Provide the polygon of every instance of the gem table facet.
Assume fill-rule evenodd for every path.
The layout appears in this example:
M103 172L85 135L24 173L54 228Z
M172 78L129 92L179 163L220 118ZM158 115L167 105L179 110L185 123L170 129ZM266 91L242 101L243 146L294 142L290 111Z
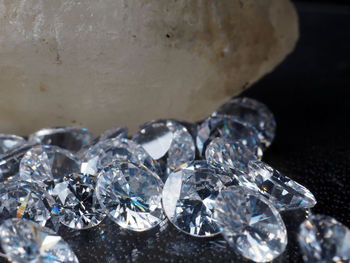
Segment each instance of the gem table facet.
M20 147L26 144L27 142L25 139L19 136L13 135L4 134L0 134L0 159L10 151Z
M259 132L259 138L262 144L266 147L270 146L275 136L276 124L275 118L270 110L262 103L253 99L245 97L235 98L226 103L214 112L212 116L227 115L233 116L242 122L249 124L255 127Z
M223 235L230 245L236 249L242 256L256 262L268 262L279 256L285 250L287 243L287 231L281 217L278 212L267 199L263 198L257 194L250 192L246 192L242 187L236 186L231 186L221 192L216 201L215 206L215 219L220 226Z
M350 262L350 230L345 226L331 217L323 215L312 215L302 223L300 227L298 238L299 243L303 257L304 262L309 263L343 263Z
M165 218L162 210L161 197L163 187L163 183L157 174L156 174L142 165L124 162L117 162L105 167L99 172L96 188L96 195L99 202L113 221L123 228L135 231L144 231L152 229L161 223Z
M308 189L284 175L275 169L266 164L262 162L256 161L250 161L248 167L249 165L249 174L247 178L258 187L260 193L272 202L277 209L282 210L290 210L304 208L311 208L316 205L316 200L312 193Z
M219 229L213 218L215 200L220 190L224 187L224 183L220 179L220 175L216 175L216 170L209 166L206 161L196 161L184 167L176 170L170 174L165 183L162 196L163 208L165 213L172 224L181 231L196 237L206 237L213 236L219 233Z
M0 237L3 250L11 262L26 263L30 262L33 263L55 263L59 262L72 263L77 263L79 262L76 256L70 247L63 239L50 229L41 226L31 221L23 219L7 219L0 227Z

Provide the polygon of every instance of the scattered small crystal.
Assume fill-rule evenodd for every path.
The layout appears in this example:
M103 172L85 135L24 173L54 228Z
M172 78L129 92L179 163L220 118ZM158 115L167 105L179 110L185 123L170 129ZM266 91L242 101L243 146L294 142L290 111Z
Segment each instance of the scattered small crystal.
M99 138L99 141L103 141L109 139L116 138L120 139L125 138L127 138L128 132L128 128L125 126L118 126L109 129L102 133Z
M70 247L63 239L50 229L41 226L31 221L23 219L7 219L0 227L0 236L2 248L11 262L25 263L30 262L39 262L52 263L56 262L75 263L79 262L76 256Z
M184 126L172 120L161 120L157 121L149 122L142 126L141 130L134 135L133 140L144 148L148 154L156 160L159 160L165 158L164 163L165 169L168 169L168 173L176 168L181 167L184 163L192 162L195 158L195 145L192 136Z
M235 98L226 103L213 113L212 116L227 115L233 116L242 122L247 123L255 127L259 132L259 138L262 144L266 147L270 146L275 136L276 124L275 118L270 110L262 103L256 100L250 98L244 97L239 98Z
M216 210L214 214L216 222L220 225L223 235L230 245L236 249L242 256L256 262L268 262L282 254L286 247L287 243L287 231L282 219L277 210L264 198L251 192L246 192L242 187L236 186L232 186L221 191L214 206Z
M224 137L231 141L235 142L239 141L240 142L260 158L263 154L261 144L258 135L258 131L252 126L248 124L243 123L231 116L218 115L214 117L210 117L203 122L198 128L198 131L196 139L196 143L200 154L204 156L207 145L215 138L218 137Z
M298 239L303 256L304 262L311 263L328 263L335 262L333 263L350 262L350 231L348 228L331 217L323 215L312 215L301 224Z
M219 233L219 229L213 218L215 200L220 190L224 187L224 183L221 181L214 168L210 167L206 161L194 161L193 163L189 164L185 167L176 170L170 174L165 183L162 195L163 209L169 220L173 223L175 227L184 232L193 236L202 237L214 236Z
M2 158L10 151L25 145L27 142L25 139L19 136L13 135L4 134L0 134L0 159Z
M59 147L70 151L75 153L88 146L92 143L95 137L94 135L88 132L86 128L66 127L59 127L57 128L48 128L42 129L30 135L28 139L29 143L39 143L47 145L54 145Z
M161 196L163 185L162 180L152 171L142 165L124 162L116 162L104 167L99 174L95 192L98 200L101 205L106 211L110 218L120 226L127 229L135 231L144 231L152 229L161 223L165 218L162 210L161 201Z
M277 209L282 210L290 210L304 208L311 208L316 205L316 200L312 193L308 189L284 175L275 169L266 164L262 162L256 161L250 161L248 167L249 165L249 173L246 178L251 182L255 184L259 190L259 192L272 202ZM245 185L243 181L241 182Z

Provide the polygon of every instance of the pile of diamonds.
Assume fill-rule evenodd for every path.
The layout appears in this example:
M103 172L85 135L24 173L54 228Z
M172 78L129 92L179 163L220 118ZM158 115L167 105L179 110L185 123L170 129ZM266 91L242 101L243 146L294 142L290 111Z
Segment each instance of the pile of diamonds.
M71 127L42 129L29 136L28 140L14 135L0 135L0 238L5 257L14 262L78 262L77 257L57 232L61 225L74 229L83 230L97 226L107 216L122 228L138 232L153 229L168 220L180 231L195 237L209 237L222 234L232 248L244 257L256 262L268 262L282 254L287 244L287 233L285 225L280 215L281 211L312 208L316 203L313 194L306 188L261 161L264 150L270 145L274 137L276 125L273 115L266 106L255 100L247 98L236 98L227 103L198 125L169 120L147 122L130 140L127 127L116 127L106 131L97 138L85 129ZM349 260L350 248L350 232L346 227L331 217L320 215L312 215L300 226L299 241L305 262L337 262Z

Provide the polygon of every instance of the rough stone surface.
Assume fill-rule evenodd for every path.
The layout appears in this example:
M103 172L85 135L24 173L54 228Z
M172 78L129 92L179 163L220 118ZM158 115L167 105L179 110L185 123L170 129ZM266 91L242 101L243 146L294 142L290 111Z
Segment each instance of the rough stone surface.
M134 132L138 125L152 119L171 118L195 121L205 118L220 105L249 86L276 66L294 47L298 34L297 15L289 0L204 1L192 0L171 1L143 0L120 1L108 0L101 1L89 0L83 1L61 0L54 1L28 0L0 1L0 128L2 132L26 135L42 127L64 126L76 124L91 128L98 135L112 123L129 126Z

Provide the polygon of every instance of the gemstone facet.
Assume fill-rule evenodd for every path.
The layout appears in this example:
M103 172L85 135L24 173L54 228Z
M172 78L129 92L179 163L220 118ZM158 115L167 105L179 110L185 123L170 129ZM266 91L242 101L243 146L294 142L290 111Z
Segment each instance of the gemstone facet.
M213 218L215 200L220 190L224 187L224 183L220 179L220 175L216 175L216 170L209 166L206 161L194 161L193 163L189 164L185 167L176 170L170 174L165 183L162 195L163 209L169 220L173 223L175 227L184 232L193 236L202 237L214 236L219 233L219 229Z
M25 139L19 136L13 135L4 134L0 134L0 159L4 157L4 155L10 151L20 147L26 144L27 143Z
M163 187L163 183L159 177L153 172L142 165L124 162L117 162L105 167L100 171L98 178L95 192L98 200L101 205L105 210L111 219L123 228L135 231L144 231L152 229L161 223L165 218L162 210L161 201L161 195Z
M258 187L260 193L272 202L277 209L282 210L290 210L304 208L310 208L316 205L316 200L312 193L308 189L296 182L280 173L280 172L266 164L262 162L256 161L250 161L248 167L249 165L249 173L247 176L248 179Z
M243 123L231 116L225 115L219 115L214 117L210 117L207 119L198 127L198 131L196 139L196 143L200 154L204 156L207 145L215 138L218 137L224 137L231 141L235 142L239 141L240 142L260 158L263 154L261 144L258 135L258 131L252 126L248 124Z
M28 262L56 262L77 263L79 262L76 256L67 243L59 236L51 230L41 226L31 221L23 219L7 219L0 227L0 238L2 247L10 261L23 263Z
M256 262L269 262L281 254L285 250L287 243L287 231L282 219L277 210L264 198L254 193L245 191L242 187L236 186L232 186L221 191L215 203L215 219L220 226L223 235L230 245L236 249L242 256Z
M84 128L68 127L60 127L58 128L48 128L42 129L30 135L28 139L29 143L39 143L47 145L54 145L59 147L70 151L75 153L86 147L92 143L95 136L87 131L88 130Z
M101 141L114 138L122 139L123 138L127 138L128 132L128 128L125 126L118 126L109 129L102 133L99 138L99 141Z
M275 136L276 124L275 118L270 110L262 103L256 100L250 98L244 97L239 98L235 98L226 103L213 113L212 116L227 115L233 116L243 123L247 123L255 127L259 132L259 138L262 144L267 147L271 144Z
M350 262L350 231L348 228L331 217L323 215L312 215L301 224L298 237L299 244L303 255L304 262L311 263Z

